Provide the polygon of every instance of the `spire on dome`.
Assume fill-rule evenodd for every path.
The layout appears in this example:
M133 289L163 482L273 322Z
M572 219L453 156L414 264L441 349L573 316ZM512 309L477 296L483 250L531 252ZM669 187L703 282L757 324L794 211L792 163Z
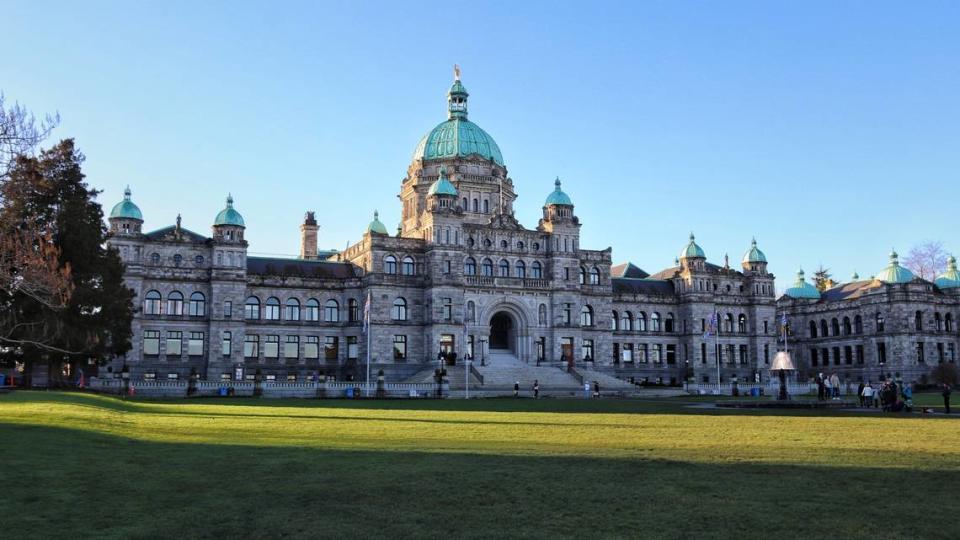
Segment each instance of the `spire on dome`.
M454 81L448 93L448 118L452 120L456 118L467 119L467 99L469 95L467 91L460 81L460 66L455 64L454 67Z

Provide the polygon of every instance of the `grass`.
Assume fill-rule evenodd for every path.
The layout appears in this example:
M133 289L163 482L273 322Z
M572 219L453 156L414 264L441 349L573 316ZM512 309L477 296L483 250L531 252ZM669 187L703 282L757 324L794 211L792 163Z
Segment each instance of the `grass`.
M265 400L127 401L87 394L20 391L0 397L0 447L5 463L0 495L5 514L3 533L7 538L308 537L604 537L719 538L753 536L878 538L956 538L955 516L946 511L960 490L960 423L950 418L834 412L725 411L688 407L685 401L482 400L462 401L273 401Z

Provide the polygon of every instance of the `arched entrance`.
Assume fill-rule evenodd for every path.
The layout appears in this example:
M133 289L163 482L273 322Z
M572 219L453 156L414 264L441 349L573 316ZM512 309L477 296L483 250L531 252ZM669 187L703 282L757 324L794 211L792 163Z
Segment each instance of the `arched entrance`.
M502 311L495 314L491 319L489 345L490 349L512 349L514 340L515 332L513 318L507 313Z

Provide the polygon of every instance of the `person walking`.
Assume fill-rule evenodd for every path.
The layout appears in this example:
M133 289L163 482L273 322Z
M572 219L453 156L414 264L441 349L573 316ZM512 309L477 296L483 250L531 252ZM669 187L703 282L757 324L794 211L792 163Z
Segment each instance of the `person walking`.
M818 392L818 401L823 401L825 398L825 384L824 380L823 373L819 373L815 380L817 386Z
M861 406L870 407L873 403L873 396L874 390L868 380L861 390Z
M599 382L595 380L593 384L594 391L593 393L593 397L595 398L599 398L600 396L600 387Z
M830 380L833 391L833 399L840 400L840 379L835 371L831 376Z
M538 399L539 395L539 384L538 380L535 380L533 386L533 391L535 400L536 399Z
M950 414L950 396L952 392L952 386L948 383L944 383L942 389L942 395L944 404L945 414Z
M864 405L865 400L864 395L865 384L861 381L858 386L857 392L858 400L861 409Z
M913 404L912 397L913 393L912 389L912 385L909 383L904 383L902 389L902 394L905 408L906 412L912 412L912 408Z
M516 381L514 385L514 396L515 398L519 397L519 387L520 389L519 381Z
M825 399L832 399L833 395L833 389L831 379L828 375L823 381L825 392Z

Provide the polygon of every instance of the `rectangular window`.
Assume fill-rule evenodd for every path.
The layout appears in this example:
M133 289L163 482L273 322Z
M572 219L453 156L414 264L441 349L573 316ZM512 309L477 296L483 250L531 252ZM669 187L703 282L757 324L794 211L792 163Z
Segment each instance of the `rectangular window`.
M405 360L407 356L407 336L403 335L394 335L393 342L394 360Z
M167 331L166 348L166 357L178 357L182 355L182 332L178 331Z
M643 363L647 363L649 360L649 355L648 344L642 343L637 346L637 350L638 362Z
M455 352L455 339L453 334L442 334L440 337L440 351L447 354Z
M593 340L588 339L584 339L582 342L582 357L584 361L593 361L594 357L594 344Z
M315 336L305 336L304 353L304 359L319 359L319 337Z
M572 304L568 303L564 304L564 308L563 312L564 316L563 323L569 325L572 321Z
M159 355L160 331L143 331L143 354L153 356Z
M739 364L748 364L748 345L739 345Z
M324 349L325 353L325 359L330 360L336 360L338 357L339 349L338 336L326 336Z
M143 374L143 376L145 380L155 380L156 378L156 373L154 372L148 372Z
M442 298L442 319L445 321L452 321L453 317L452 312L452 298Z
M918 363L925 363L924 348L924 342L917 342L916 347L916 357Z
M662 355L663 348L662 344L654 344L651 348L651 362L657 364L662 363L663 360Z
M840 353L840 348L838 347L833 347L832 351L833 359L833 364L838 366L841 362Z
M865 363L864 350L863 345L856 345L856 357L858 365L862 365Z
M763 331L765 335L768 333L768 321L764 320L763 323Z
M348 359L358 359L358 336L347 336Z
M232 338L232 335L230 331L223 331L222 334L221 344L222 356L227 357L231 357L231 350L232 346L231 342Z
M955 347L954 343L948 343L947 346L947 360L952 363L955 362Z
M730 365L736 363L736 347L732 344L727 344L727 360Z
M299 356L299 336L288 335L285 342L284 349L284 359L297 359Z
M568 268L564 268L564 279L568 281L570 280L570 269Z
M250 358L255 359L259 357L259 336L255 335L246 335L244 341L244 358Z
M770 356L769 344L764 344L764 363L768 365L770 360L769 356Z
M851 346L844 346L844 363L847 365L853 365L853 350Z
M622 349L622 359L624 363L628 362L632 363L634 361L633 350L633 344L623 344Z
M811 366L814 367L818 366L818 350L815 348L811 348L810 351Z
M451 272L451 261L447 260L443 262L443 273L446 274L450 274Z
M188 353L189 356L202 356L204 348L204 332L189 332Z
M265 358L272 358L274 359L279 357L279 336L275 335L267 335L264 348L264 354Z
M676 363L676 345L668 344L666 347L666 363L671 365Z
M224 314L223 314L225 319L230 319L232 316L232 301L225 301L224 304L224 309L223 307Z
M707 344L705 343L701 343L701 364L706 364L707 362Z

